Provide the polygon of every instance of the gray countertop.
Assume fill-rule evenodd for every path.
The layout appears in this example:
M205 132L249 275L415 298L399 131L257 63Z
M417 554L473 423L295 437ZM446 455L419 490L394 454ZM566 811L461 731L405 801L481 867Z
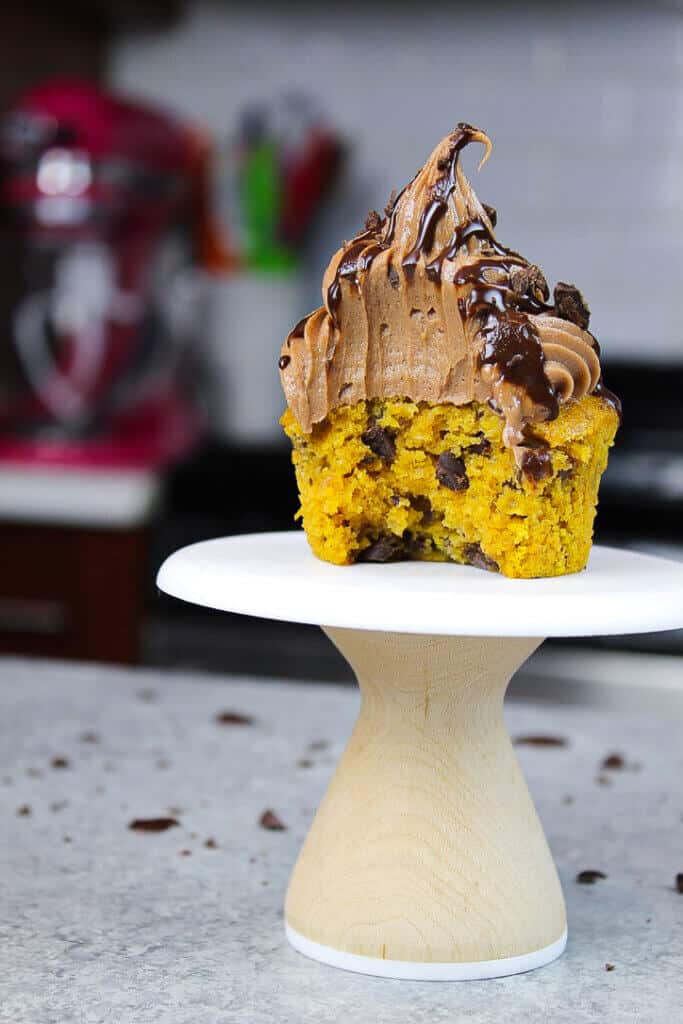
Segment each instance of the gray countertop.
M409 983L368 978L327 968L297 955L284 941L282 906L288 873L354 720L358 695L351 689L76 666L0 659L0 1021L9 1024L238 1024L441 1022L643 1022L680 1020L683 1000L683 896L674 891L674 876L683 870L683 762L680 723L671 717L519 702L507 706L511 733L553 734L567 738L567 747L519 747L519 754L560 870L568 902L569 945L562 960L528 975L477 983ZM175 816L180 825L156 834L131 831L132 818ZM254 725L218 725L214 716L225 709L254 716ZM285 832L264 831L257 823L264 809L273 809L288 826ZM600 772L600 761L613 750L626 756L627 770ZM601 869L608 879L588 887L573 880L581 869Z

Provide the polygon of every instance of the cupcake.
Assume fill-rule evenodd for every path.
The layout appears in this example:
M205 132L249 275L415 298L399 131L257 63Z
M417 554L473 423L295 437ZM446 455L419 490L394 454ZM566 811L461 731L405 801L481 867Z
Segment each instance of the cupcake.
M480 202L460 166L460 153L470 143L482 143L486 161L492 146L484 131L462 123L435 148L424 166L381 215L372 211L362 231L334 255L323 278L323 305L297 324L284 343L278 364L288 407L281 422L291 441L304 529L315 555L336 565L414 559L459 562L518 578L569 574L585 567L590 550L599 483L619 422L619 401L603 386L598 342L589 331L589 308L577 287L559 282L551 295L542 270L496 240L496 210Z

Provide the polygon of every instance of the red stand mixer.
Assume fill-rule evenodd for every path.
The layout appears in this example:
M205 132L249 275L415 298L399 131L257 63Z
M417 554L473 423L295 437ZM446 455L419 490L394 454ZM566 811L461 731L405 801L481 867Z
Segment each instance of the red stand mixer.
M125 101L88 82L55 80L41 85L22 95L0 120L0 210L3 281L0 287L0 461L71 466L158 467L186 451L201 427L192 391L197 377L190 357L200 320L200 283L194 256L195 227L201 209L205 145L199 135L177 120L140 104Z

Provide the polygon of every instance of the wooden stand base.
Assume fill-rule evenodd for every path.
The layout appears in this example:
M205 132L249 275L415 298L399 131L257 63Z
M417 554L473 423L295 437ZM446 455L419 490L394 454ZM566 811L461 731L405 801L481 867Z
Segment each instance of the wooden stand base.
M288 888L285 915L292 943L304 953L337 966L392 977L445 978L489 977L532 969L560 956L566 935L565 905L555 867L503 722L503 697L511 676L542 641L528 638L442 637L332 628L325 630L355 670L362 691L362 711L303 847Z

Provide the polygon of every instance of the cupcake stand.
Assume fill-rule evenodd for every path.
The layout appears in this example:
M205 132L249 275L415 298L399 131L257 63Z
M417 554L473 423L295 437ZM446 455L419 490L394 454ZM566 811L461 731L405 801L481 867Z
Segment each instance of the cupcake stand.
M320 624L354 669L363 695L359 718L303 846L289 883L285 911L287 937L299 952L333 966L384 977L425 980L481 979L523 972L550 963L564 951L567 935L565 905L555 866L504 724L503 699L510 677L547 636L563 637L655 631L683 627L683 565L625 551L595 547L586 572L554 579L511 580L468 567L420 562L334 567L313 557L302 531L223 538L194 545L170 556L159 573L158 586L170 595L211 608L281 620Z

